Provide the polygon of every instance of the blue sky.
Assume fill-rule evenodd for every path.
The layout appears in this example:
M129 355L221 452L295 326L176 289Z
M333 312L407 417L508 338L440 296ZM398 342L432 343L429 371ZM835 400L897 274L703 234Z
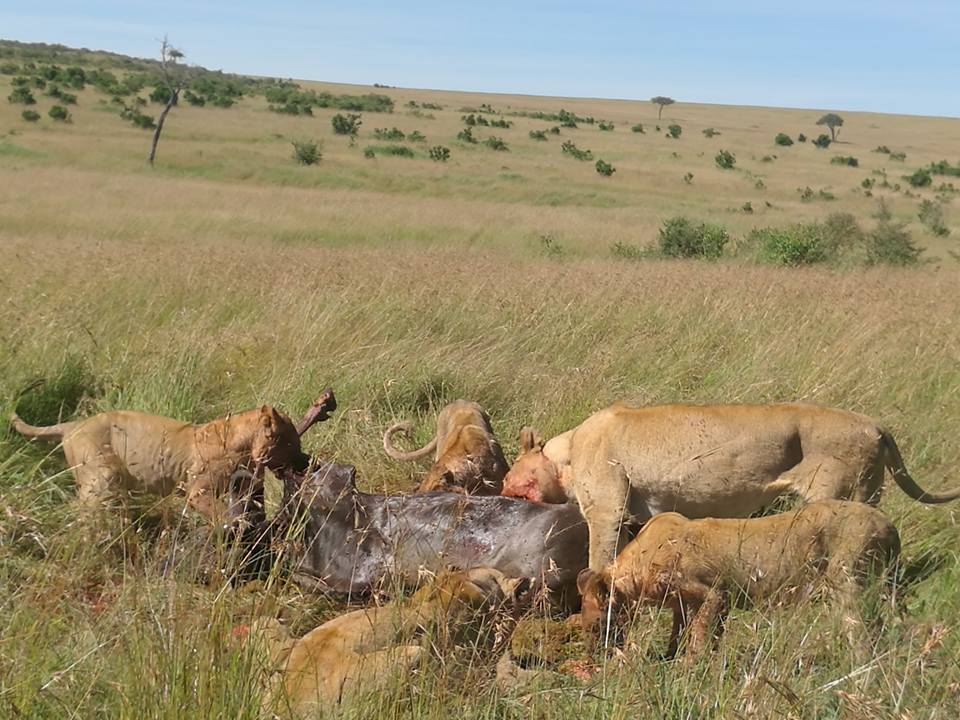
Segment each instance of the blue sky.
M387 3L370 0L343 0L339 3L160 0L88 0L84 2L0 0L0 38L51 42L153 57L164 34L195 63L234 72L308 79L478 91L517 92L548 95L646 99L660 93L684 101L960 116L960 0L921 0L890 2L883 0L790 0L589 2L563 0Z

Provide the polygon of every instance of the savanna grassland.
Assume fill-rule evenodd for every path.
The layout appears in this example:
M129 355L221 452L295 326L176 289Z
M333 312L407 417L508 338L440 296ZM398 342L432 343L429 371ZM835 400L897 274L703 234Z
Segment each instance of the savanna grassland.
M411 488L427 467L389 462L379 444L383 429L398 418L418 421L417 442L428 440L438 408L458 396L477 400L487 408L509 456L525 423L558 434L615 399L638 403L813 401L867 413L892 429L914 478L931 491L960 484L960 282L955 201L934 186L914 189L900 177L940 159L960 160L960 120L845 112L839 145L775 147L775 133L818 135L820 111L676 104L665 108L660 126L682 125L678 140L655 131L657 108L646 102L548 98L302 84L339 93L379 92L394 98L394 113L364 113L357 142L332 134L330 108L295 117L270 112L263 96L244 97L232 108L178 106L169 116L154 169L145 166L149 134L122 120L103 94L91 87L78 91L71 124L46 117L51 100L37 91L39 122L24 122L19 105L0 100L0 416L15 410L41 424L113 408L130 408L198 421L270 401L297 416L324 385L335 387L341 409L304 439L310 452L356 465L363 488L395 491ZM265 672L252 649L231 640L231 627L265 615L279 616L299 635L340 609L331 600L303 594L279 576L248 586L166 561L175 542L194 543L183 525L120 529L94 543L72 504L74 483L57 448L20 439L2 423L0 458L0 717L260 718ZM960 504L921 507L890 485L880 506L900 528L904 547L896 605L867 600L857 610L874 622L866 647L847 641L852 616L828 605L802 605L733 613L716 653L693 666L652 660L668 629L666 614L642 613L634 623L627 655L609 659L589 682L565 675L545 685L502 690L493 680L496 656L437 659L389 692L332 712L345 717L512 718L955 718L960 710ZM730 251L717 261L630 259L611 253L614 243L651 246L663 221L677 214L725 225L737 243L751 228L821 220L834 211L850 212L868 228L881 195L925 251L918 265L773 267ZM413 158L363 155L377 127L424 133ZM583 123L537 142L528 133L558 124L509 114L563 109L615 123L611 132ZM460 143L462 109L491 105L512 128L475 127L478 145ZM919 201L941 197L950 235L930 235L916 218ZM609 179L559 150L567 139L617 167ZM307 168L292 161L291 139L322 140L323 159ZM892 186L867 193L861 183L883 169ZM722 171L713 161L721 148L736 154L736 169ZM481 143L490 134L503 138L510 150L494 151ZM434 144L450 147L447 163L426 157ZM872 150L880 144L907 155L902 163ZM857 156L857 168L830 164L834 155ZM835 197L800 199L807 186ZM11 93L11 75L0 75L0 97Z

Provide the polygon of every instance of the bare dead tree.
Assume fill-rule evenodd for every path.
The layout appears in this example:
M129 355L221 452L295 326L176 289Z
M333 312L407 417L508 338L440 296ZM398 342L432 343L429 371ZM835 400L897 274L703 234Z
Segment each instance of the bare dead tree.
M182 68L177 62L184 57L183 53L170 45L165 36L161 46L161 80L168 90L168 96L166 104L159 116L152 138L148 161L151 167L154 163L158 144L165 120L172 107L177 104L180 92L186 87L187 77Z

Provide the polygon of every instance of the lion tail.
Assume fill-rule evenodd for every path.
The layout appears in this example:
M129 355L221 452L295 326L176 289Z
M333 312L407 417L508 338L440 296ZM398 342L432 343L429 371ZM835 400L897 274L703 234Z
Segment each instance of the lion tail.
M960 497L960 488L942 493L931 493L924 490L912 479L905 466L902 456L896 443L889 431L880 428L882 441L885 451L885 465L890 471L896 483L909 497L920 502L928 504L937 504L949 502Z
M13 428L23 436L47 440L60 440L76 426L77 422L65 422L50 426L34 426L24 422L15 412L11 414L10 421Z
M436 450L437 440L436 436L426 445L417 450L409 452L403 452L396 449L392 443L392 436L398 432L402 432L409 436L412 429L412 423L408 421L404 421L393 425L385 431L383 438L383 447L388 456L396 460L403 461L407 461L416 460L427 456Z

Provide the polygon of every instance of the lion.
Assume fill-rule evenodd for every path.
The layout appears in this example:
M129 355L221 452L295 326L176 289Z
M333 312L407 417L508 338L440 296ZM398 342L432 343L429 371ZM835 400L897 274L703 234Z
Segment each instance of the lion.
M853 600L871 574L888 568L900 553L899 532L882 512L863 503L837 500L824 500L805 505L793 511L754 519L688 519L676 512L661 513L649 521L608 567L599 572L585 568L577 578L582 600L581 621L585 633L596 640L596 628L609 613L616 623L630 604L668 608L673 611L673 626L666 656L675 655L682 635L686 633L685 649L690 659L703 651L733 604L789 598L791 594L824 585L846 602Z
M300 434L336 407L331 390L322 395L296 428L288 416L269 405L197 425L137 411L109 411L79 420L43 427L29 425L14 413L10 423L21 435L46 440L59 440L78 487L78 499L85 508L120 507L127 512L144 507L144 500L154 501L179 491L186 495L186 502L214 524L231 525L243 520L251 502L262 496L263 469L293 468L305 471L311 458L301 451Z
M843 410L801 403L761 405L672 405L637 408L619 404L596 412L577 427L543 443L532 429L521 430L521 452L505 479L503 494L543 502L577 501L589 526L589 568L600 571L611 561L626 539L622 527L626 520L641 524L658 513L674 510L688 517L747 517L788 491L808 502L827 499L851 499L876 505L879 501L886 468L908 496L923 503L944 503L960 497L960 489L934 495L921 489L909 475L891 433L869 417Z
M400 452L392 445L392 436L398 432L410 433L413 424L407 421L394 424L383 435L383 447L387 454L394 459L403 461L420 459L435 451L435 462L417 489L417 493L441 490L481 495L497 495L501 493L503 479L509 468L485 410L476 402L458 400L444 407L438 417L436 435L426 446L411 452Z
M466 642L474 645L481 637L489 642L495 638L489 621L501 610L514 618L529 599L532 586L531 579L511 579L493 568L475 568L469 571L446 570L438 574L434 581L417 591L408 602L398 602L349 612L323 624L296 640L291 640L276 620L258 623L269 658L269 670L274 676L266 702L267 706L295 717L310 716L353 698L361 693L383 689L391 681L412 671L428 657L430 648L443 648Z

